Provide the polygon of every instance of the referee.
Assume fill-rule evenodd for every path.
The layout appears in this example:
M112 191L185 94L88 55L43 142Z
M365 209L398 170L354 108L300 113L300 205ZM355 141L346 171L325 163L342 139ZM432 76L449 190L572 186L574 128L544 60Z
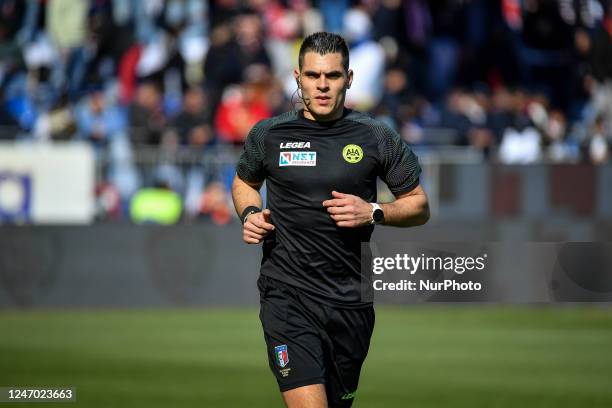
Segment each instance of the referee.
M369 241L375 224L409 227L424 224L429 217L427 196L419 184L420 169L416 156L392 129L366 115L344 107L345 96L352 83L353 72L349 67L348 47L342 37L333 33L320 32L308 36L300 47L298 68L293 73L304 108L258 122L249 133L237 167L232 189L234 203L243 223L243 240L249 244L263 243L263 256L258 286L260 293L260 315L271 369L276 378L285 403L290 408L351 407L356 394L360 371L367 354L375 320L370 289L361 291L360 243ZM385 182L396 197L394 203L376 204L376 182L378 176ZM262 200L259 190L265 180L267 187L267 208L262 210Z

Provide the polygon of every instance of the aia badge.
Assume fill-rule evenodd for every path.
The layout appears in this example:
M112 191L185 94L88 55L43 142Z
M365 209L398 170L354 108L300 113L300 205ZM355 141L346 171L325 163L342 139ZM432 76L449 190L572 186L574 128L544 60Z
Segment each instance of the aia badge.
M281 368L283 368L288 364L289 360L288 356L287 345L280 345L275 347L275 352L277 360L278 363Z
M287 152L281 151L279 157L279 167L288 166L316 166L316 152L306 151L291 151Z

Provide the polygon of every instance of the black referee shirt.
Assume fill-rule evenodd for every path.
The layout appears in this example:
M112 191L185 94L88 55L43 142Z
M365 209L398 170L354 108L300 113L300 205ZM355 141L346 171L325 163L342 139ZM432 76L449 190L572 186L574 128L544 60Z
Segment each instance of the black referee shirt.
M241 179L251 182L267 181L267 206L271 212L271 222L277 228L264 239L261 273L299 288L305 293L325 303L347 307L369 306L372 302L371 290L361 291L361 283L370 279L361 275L360 243L369 241L374 226L355 228L338 228L321 203L332 198L332 190L358 196L368 202L376 202L376 181L379 176L394 194L409 192L418 185L421 169L413 152L400 138L396 132L383 123L359 112L345 109L342 118L329 122L318 122L304 118L303 110L290 112L258 122L250 132L237 166L237 174Z

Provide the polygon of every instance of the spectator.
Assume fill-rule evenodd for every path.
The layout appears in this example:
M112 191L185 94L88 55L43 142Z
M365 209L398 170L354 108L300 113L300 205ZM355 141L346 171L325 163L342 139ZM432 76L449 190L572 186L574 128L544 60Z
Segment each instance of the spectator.
M605 163L610 159L610 155L612 136L611 132L606 130L604 126L604 120L602 116L599 116L596 120L588 141L587 147L589 160L594 164L601 164Z
M605 16L601 25L596 29L593 37L592 50L593 87L592 98L592 102L595 116L601 116L603 121L602 126L606 129L612 129L612 3L607 7Z
M0 140L9 140L15 138L16 134L16 130L19 124L17 121L9 112L5 107L3 90L0 87Z
M167 123L167 119L164 112L163 113L161 94L156 84L152 82L145 82L137 86L135 101L130 106L129 110L130 130L131 140L134 145L157 145L160 143L163 130Z
M545 152L545 156L549 161L558 163L567 162L573 162L577 161L577 157L578 151L577 147L570 142L567 137L567 121L565 115L559 110L554 109L548 113L546 122L542 133Z
M427 44L428 62L428 96L436 103L440 102L451 88L455 79L459 62L460 48L464 27L461 12L464 5L462 1L456 0L443 0L445 1L428 2L430 10L432 23L431 34Z
M159 180L153 187L140 189L132 199L130 206L130 215L133 222L137 224L145 224L168 225L176 224L180 220L182 209L182 199L177 193L170 189L168 185Z
M574 62L571 66L570 83L570 87L572 98L570 105L568 107L569 120L584 120L585 108L591 96L592 82L592 67L591 63L592 43L589 33L585 29L579 28L574 32L574 46L572 58Z
M398 119L400 107L410 103L414 100L415 96L412 92L409 86L409 78L405 70L399 67L390 67L385 74L383 95L381 99L381 104L387 108L391 116L396 120Z
M262 89L261 84L255 80L240 86L236 86L228 89L225 94L216 115L215 122L220 140L232 144L242 145L250 129L260 120L270 117L271 114L267 102L266 93Z
M499 154L500 161L505 164L529 164L534 163L541 159L542 155L541 143L542 144L541 136L537 129L532 125L526 117L522 116L515 117L515 122L512 126L505 129L501 143Z
M490 104L490 108L487 115L487 126L493 133L496 144L500 144L505 130L513 125L517 113L519 109L517 106L517 97L510 92L506 87L498 87L493 93Z
M70 140L77 131L77 126L72 108L69 102L68 96L65 92L49 111L41 114L37 119L34 131L35 137L39 140L47 141L64 140Z
M46 26L52 40L59 53L59 64L55 66L54 73L55 82L60 87L67 85L70 97L74 99L78 96L85 74L87 56L85 46L85 41L87 33L87 21L88 3L83 1L75 2L71 0L50 0L47 5L46 18Z
M96 87L89 95L77 108L76 117L77 126L80 138L88 140L98 146L106 145L116 134L125 130L126 122L124 116L117 107L108 101L102 89Z
M319 5L323 18L325 31L340 33L344 27L342 18L347 12L350 2L347 0L319 0Z
M209 91L211 106L218 106L224 89L231 84L240 83L242 79L242 68L240 58L236 44L233 40L231 27L227 24L223 24L213 28L211 36L211 46L205 61L204 67L205 87Z
M184 96L182 111L170 122L170 126L177 134L180 144L184 145L199 146L206 146L214 143L214 137L211 125L211 115L206 100L206 96L203 90L199 87L192 87L187 90Z
M469 97L461 90L455 89L449 93L446 103L441 113L440 123L440 127L454 129L457 131L457 137L449 142L455 144L461 144L465 145L467 142L468 134L473 125L467 113L469 101L468 102Z
M383 47L372 39L372 21L366 12L355 7L346 13L344 19L344 33L350 48L350 66L355 73L351 88L347 93L346 103L358 110L370 110L378 104L382 96L385 64Z
M229 196L226 189L222 183L217 182L213 182L208 184L201 197L201 214L204 218L208 217L215 225L224 225L230 222L232 217L232 210L229 204L230 203Z
M522 69L523 80L531 89L544 92L554 105L566 108L570 102L569 97L570 84L567 80L570 73L570 58L573 42L573 29L562 17L560 10L560 5L558 1L544 0L529 0L525 1L522 32L522 41L519 56Z

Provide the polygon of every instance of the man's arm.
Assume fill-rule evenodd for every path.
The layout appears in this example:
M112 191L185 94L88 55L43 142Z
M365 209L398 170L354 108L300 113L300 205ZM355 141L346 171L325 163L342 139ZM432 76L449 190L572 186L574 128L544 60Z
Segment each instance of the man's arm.
M381 204L385 218L382 224L400 227L407 227L423 225L429 220L430 216L429 205L427 195L420 185L410 191L397 195L395 202Z
M381 204L385 218L383 224L392 226L405 227L416 226L425 224L429 219L430 215L428 201L426 193L420 185L408 192L397 195L395 201L391 203ZM328 212L338 227L360 227L372 223L372 205L357 196L333 191L331 195L335 198L323 202L323 206L326 207Z
M235 175L232 186L232 196L237 215L241 217L246 208L252 206L259 208L262 206L262 199L259 190L264 182L255 183L244 181L237 175ZM274 230L274 226L270 222L270 210L266 209L262 211L254 213L246 217L246 223L241 218L241 222L244 222L243 227L243 241L249 244L257 244L261 242L265 236Z
M233 181L232 188L232 195L233 201L237 215L240 217L245 209L249 206L255 206L261 209L262 203L262 198L259 191L264 182L255 183L244 181L236 174Z

